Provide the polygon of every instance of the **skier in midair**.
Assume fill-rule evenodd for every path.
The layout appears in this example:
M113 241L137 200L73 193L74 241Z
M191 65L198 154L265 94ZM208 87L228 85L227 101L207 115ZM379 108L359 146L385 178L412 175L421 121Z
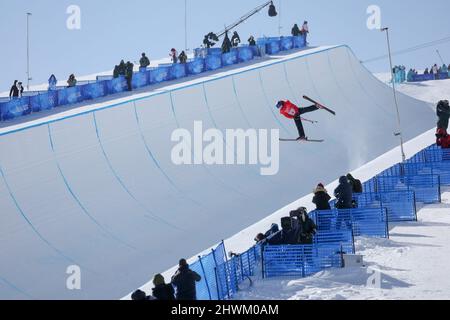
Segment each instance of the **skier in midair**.
M293 119L297 127L299 135L298 141L307 141L308 139L306 136L303 125L301 116L304 114L316 111L322 108L315 104L305 108L300 108L288 100L285 101L279 101L276 106L280 111L282 115L289 119Z

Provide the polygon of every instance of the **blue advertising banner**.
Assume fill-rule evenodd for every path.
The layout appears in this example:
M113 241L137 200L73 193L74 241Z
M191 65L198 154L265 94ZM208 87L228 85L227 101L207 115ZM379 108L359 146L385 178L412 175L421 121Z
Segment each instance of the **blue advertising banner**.
M170 69L169 74L169 78L172 79L177 79L181 78L186 77L186 64L182 64L180 63L178 64L173 64Z
M58 91L58 106L66 105L71 104L75 104L81 101L82 101L81 87L77 86L76 87L72 87L59 90Z
M17 117L23 116L31 113L30 98L31 97L25 97L21 98L17 98L13 99L8 102L0 104L0 112L2 120L8 120L13 119Z
M280 42L281 40L281 50L285 51L290 50L294 47L293 38L294 37L281 37Z
M202 58L197 58L193 60L189 62L188 62L186 67L187 69L187 73L190 75L196 75L202 73L205 69L205 60Z
M86 85L82 86L81 89L82 95L84 100L96 99L97 98L102 97L107 95L107 81L98 81L100 82L93 83Z
M42 93L37 95L30 98L30 105L33 112L38 112L44 110L48 110L52 109L58 105L58 91L56 90L49 90L48 92Z
M294 48L302 48L306 47L306 38L303 34L302 36L299 36L293 37L293 44Z
M149 77L149 73L145 72L141 72L135 73L133 75L132 82L132 86L134 89L141 88L147 86L150 82Z
M214 55L210 55L205 58L205 62L206 70L209 71L215 70L221 68L222 66L222 60L221 56Z
M109 81L107 81L107 85L108 91L109 94L113 94L123 92L127 90L128 88L127 82L124 76L120 76L117 78L115 78Z
M240 62L246 62L251 60L254 58L254 54L252 48L252 47L247 46L243 46L238 48L238 57Z
M150 70L150 83L152 84L161 83L161 82L169 80L169 76L170 68L169 66L158 66L160 67Z
M233 49L231 52L222 54L222 64L223 66L227 66L232 65L238 63L238 51Z
M274 54L279 53L281 48L280 47L281 41L279 40L269 40L266 45L266 52L269 54Z

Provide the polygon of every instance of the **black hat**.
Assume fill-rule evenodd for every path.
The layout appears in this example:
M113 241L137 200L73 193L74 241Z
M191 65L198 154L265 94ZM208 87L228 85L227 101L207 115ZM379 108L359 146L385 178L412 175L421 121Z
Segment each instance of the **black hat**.
M132 300L137 301L142 301L146 300L146 293L140 290L136 290L132 295L132 297L131 295Z

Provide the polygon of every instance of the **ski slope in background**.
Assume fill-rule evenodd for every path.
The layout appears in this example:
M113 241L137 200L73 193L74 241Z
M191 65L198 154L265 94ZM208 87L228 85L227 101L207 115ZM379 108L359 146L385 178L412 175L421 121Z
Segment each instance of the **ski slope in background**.
M0 298L13 299L29 298L48 299L101 299L120 298L150 279L154 273L169 269L182 257L189 257L251 225L310 192L319 181L327 183L383 154L398 144L398 139L393 134L396 130L396 119L391 90L367 71L346 46L317 48L282 56L239 69L223 72L216 75L110 102L85 107L10 128L0 129L0 250L2 261L0 268ZM171 133L178 128L192 130L194 121L202 120L204 128L235 129L279 129L282 136L297 137L294 124L281 118L273 107L277 101L286 98L303 106L303 93L338 111L336 118L323 111L310 115L319 125L305 125L309 137L327 139L324 144L280 144L280 172L275 176L261 176L257 166L177 166L171 163ZM427 103L400 94L399 99L405 139L409 140L432 128L435 122L434 112ZM82 271L82 291L70 291L66 289L67 267L78 264Z

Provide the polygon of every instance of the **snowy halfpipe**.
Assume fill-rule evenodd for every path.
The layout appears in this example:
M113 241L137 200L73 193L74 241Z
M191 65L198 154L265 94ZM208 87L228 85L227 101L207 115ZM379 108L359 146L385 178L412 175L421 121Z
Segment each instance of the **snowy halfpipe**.
M247 227L310 192L318 182L327 183L372 160L398 145L396 116L391 89L379 81L362 66L347 46L317 48L276 57L248 66L197 79L114 104L110 102L92 110L40 121L14 129L1 129L0 139L0 299L101 299L120 298L147 281L156 273L169 269L182 257L190 257ZM320 122L315 125L304 123L309 136L327 140L321 144L303 144L289 143L280 145L280 168L277 175L262 176L258 166L210 166L206 165L178 166L171 161L172 133L177 128L193 129L194 121L202 121L204 129L215 128L222 130L236 128L279 129L282 137L297 137L294 123L281 118L274 107L278 100L285 99L304 105L301 97L305 94L336 110L336 118L325 112L312 113L309 117ZM405 140L409 140L433 127L435 118L428 104L398 94ZM72 284L77 271L81 271L81 290L69 290Z

